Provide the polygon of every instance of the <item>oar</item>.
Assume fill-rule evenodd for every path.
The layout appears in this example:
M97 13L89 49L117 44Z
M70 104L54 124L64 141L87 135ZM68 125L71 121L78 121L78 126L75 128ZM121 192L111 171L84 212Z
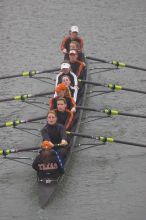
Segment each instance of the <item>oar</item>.
M119 115L132 117L141 118L146 118L146 115L130 114L132 113L121 112L115 109L106 108L104 109L100 109L92 108L81 106L77 106L77 109L81 109L89 111L99 112L107 114L109 116L115 116Z
M106 63L114 65L118 67L123 68L125 67L139 70L146 71L146 68L139 67L127 64L126 64L122 62L116 61L117 60L110 61L103 59L101 59L89 56L86 56L87 59L97 61L104 63Z
M61 69L59 68L55 68L53 69L41 71L40 72L35 70L23 72L21 74L11 75L5 75L0 77L0 80L5 79L7 79L19 77L34 77L32 76L45 73L49 73L53 72L58 71Z
M3 150L5 149L0 149L0 155L4 155L5 156L12 153L16 153L28 151L31 151L40 149L40 147L30 147L32 148L28 148L16 149L9 149Z
M0 149L0 155L4 155L5 156L12 153L16 153L23 152L32 151L39 150L40 149L41 151L41 147L29 147L29 148L15 149L5 149L7 150L3 149ZM66 145L56 144L55 143L54 147L58 147L62 146L62 147Z
M0 102L4 102L16 100L14 101L24 101L30 98L37 97L45 96L46 95L50 95L54 94L53 90L52 92L47 92L35 94L25 94L17 95L13 97L8 98L0 99Z
M127 141L117 140L112 137L95 136L90 135L81 133L66 131L67 134L73 136L77 136L81 137L86 138L97 140L98 140L104 143L108 142L111 143L118 143L128 145L137 146L146 148L146 145L138 143L131 142Z
M144 94L146 94L146 91L139 90L135 89L126 88L121 86L122 85L111 84L113 83L106 84L96 83L96 82L84 80L78 79L78 81L84 83L93 85L97 86L101 86L106 87L114 91L118 91L122 90L134 92Z
M0 125L0 128L7 127L15 127L21 124L32 122L42 120L47 118L47 116L45 115L43 116L37 117L29 119L23 120L20 119L12 121L8 121Z

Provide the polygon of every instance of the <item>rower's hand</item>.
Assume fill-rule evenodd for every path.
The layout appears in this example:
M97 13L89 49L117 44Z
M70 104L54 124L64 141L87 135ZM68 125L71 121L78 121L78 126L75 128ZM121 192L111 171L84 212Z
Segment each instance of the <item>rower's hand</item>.
M66 140L62 140L60 144L60 145L64 145L64 146L68 145L68 142Z
M67 49L64 48L62 51L64 55L65 54L67 53Z
M76 112L76 108L74 106L71 110L71 112Z
M54 146L54 144L50 141L45 140L45 142L44 140L41 144L41 148L43 149L47 149L45 150L49 149L48 150L53 148Z

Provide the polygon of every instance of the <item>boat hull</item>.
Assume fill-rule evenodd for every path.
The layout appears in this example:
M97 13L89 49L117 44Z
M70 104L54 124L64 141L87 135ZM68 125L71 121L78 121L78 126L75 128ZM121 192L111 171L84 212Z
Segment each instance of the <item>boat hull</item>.
M42 179L38 179L38 193L39 201L41 208L45 208L45 207L49 202L53 196L56 191L59 184L62 180L64 176L64 174L59 174L57 178L51 178L51 176L48 178ZM70 139L69 149L65 162L64 169L66 173L70 159L75 146L77 137L75 136ZM78 132L79 130L83 112L83 110L78 110L75 115L75 119L72 127L71 130L72 131ZM84 84L82 88L79 92L78 96L77 105L81 105L84 106L86 100L87 84ZM87 80L88 80L88 66L85 70L84 75L84 79Z

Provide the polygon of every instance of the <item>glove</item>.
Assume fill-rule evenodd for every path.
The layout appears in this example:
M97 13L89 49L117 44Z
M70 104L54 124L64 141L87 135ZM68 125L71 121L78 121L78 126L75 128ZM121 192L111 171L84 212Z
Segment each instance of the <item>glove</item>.
M41 148L44 149L48 150L52 149L54 145L53 145L51 141L48 141L46 140L41 143Z

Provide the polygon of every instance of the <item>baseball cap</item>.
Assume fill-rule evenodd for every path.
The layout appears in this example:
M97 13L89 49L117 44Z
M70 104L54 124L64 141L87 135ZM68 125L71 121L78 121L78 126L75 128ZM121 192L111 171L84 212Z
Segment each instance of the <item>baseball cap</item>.
M70 50L69 54L77 54L77 51L75 50Z
M72 26L70 30L72 32L77 32L78 34L79 30L78 26Z
M61 69L68 68L66 69L70 68L70 64L68 63L62 63L61 65Z

